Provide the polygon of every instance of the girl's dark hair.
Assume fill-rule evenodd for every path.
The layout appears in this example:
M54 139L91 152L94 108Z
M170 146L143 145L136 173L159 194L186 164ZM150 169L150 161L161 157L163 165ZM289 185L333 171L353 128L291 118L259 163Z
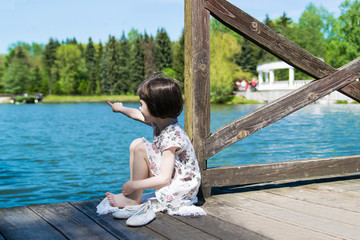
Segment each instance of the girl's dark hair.
M141 100L145 101L147 105L148 109L152 116L162 118L175 118L179 116L182 111L184 102L182 96L181 89L177 83L174 80L164 77L164 74L160 73L155 73L148 79L142 82L138 87L137 92Z

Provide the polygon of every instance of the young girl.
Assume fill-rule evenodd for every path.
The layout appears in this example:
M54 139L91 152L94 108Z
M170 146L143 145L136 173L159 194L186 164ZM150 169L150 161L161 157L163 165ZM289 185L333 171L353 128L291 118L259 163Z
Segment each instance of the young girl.
M194 150L189 138L179 124L177 119L183 108L183 101L180 87L174 81L157 74L140 84L137 91L140 98L140 105L139 109L125 107L122 103L112 103L107 101L114 112L119 112L133 119L153 127L153 139L152 143L143 138L135 139L130 146L130 180L122 186L122 194L106 193L106 198L98 205L98 214L104 214L112 211L115 218L129 218L126 223L131 226L139 226L147 224L155 218L155 212L166 210L170 215L207 215L202 209L193 205L197 202L197 193L201 182L200 171ZM141 205L143 189L155 189L155 198Z

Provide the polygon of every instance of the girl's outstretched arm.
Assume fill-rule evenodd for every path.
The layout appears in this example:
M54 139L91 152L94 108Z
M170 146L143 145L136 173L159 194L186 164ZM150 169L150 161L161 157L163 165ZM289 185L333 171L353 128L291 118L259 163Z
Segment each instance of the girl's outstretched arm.
M142 114L138 109L134 108L125 107L121 102L111 103L110 101L106 101L111 108L112 108L113 112L117 112L121 113L134 120L139 121L148 125L144 120L145 120L143 115Z
M168 149L163 152L162 157L160 169L160 174L146 179L134 181L129 181L122 186L122 193L126 196L130 195L132 193L137 190L142 189L157 189L166 186L170 184L172 175L174 170L175 160L175 151L179 148L173 147Z

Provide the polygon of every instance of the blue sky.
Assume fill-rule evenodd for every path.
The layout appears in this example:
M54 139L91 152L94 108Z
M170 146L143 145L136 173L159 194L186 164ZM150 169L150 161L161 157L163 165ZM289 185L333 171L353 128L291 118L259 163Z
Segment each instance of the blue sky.
M47 43L50 37L56 38L60 41L75 37L79 42L87 43L90 36L94 42L107 42L109 34L119 38L124 30L126 35L133 27L141 33L146 32L155 36L158 29L164 27L172 41L178 40L184 25L184 0L0 0L0 54L6 54L9 46L17 41ZM280 17L285 11L290 18L296 22L309 3L324 7L338 17L340 13L339 6L343 0L252 0L229 0L235 5L259 20L263 21L267 13L271 19Z

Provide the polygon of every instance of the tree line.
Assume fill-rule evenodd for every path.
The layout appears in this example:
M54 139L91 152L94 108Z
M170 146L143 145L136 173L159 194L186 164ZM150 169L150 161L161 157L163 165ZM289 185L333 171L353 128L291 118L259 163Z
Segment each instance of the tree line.
M141 34L135 29L131 30L127 36L123 33L119 40L110 35L108 41L105 45L101 43L95 44L90 37L87 44L78 43L75 38L66 40L60 43L55 39L51 38L45 46L35 43L29 44L20 42L11 47L9 53L3 59L0 87L2 92L15 94L39 92L47 94L86 95L104 94L108 95L134 93L139 83L151 73L158 70L166 71L180 80L183 80L183 64L173 57L184 51L180 42L171 42L165 29L158 29L156 37L146 34Z
M0 93L8 93L15 94L43 92L43 94L94 95L133 94L141 81L155 71L163 71L182 82L184 78L184 32L178 41L171 42L165 29L161 27L155 37L146 33L142 34L133 28L127 35L123 33L119 39L111 35L106 43L94 43L90 36L87 44L79 43L75 38L60 42L51 38L47 44L17 42L11 46L7 55L0 57ZM313 3L307 6L297 23L287 16L285 12L279 18L271 19L266 15L264 23L330 65L337 68L360 56L360 0L346 0L340 5L341 15L337 18L323 7L316 7ZM277 58L227 28L215 19L210 20L210 59L211 97L220 103L223 97L231 94L235 86L235 82L243 79L250 80L257 75L256 66L264 62L277 61ZM275 78L279 80L288 79L287 71L275 70ZM307 75L299 71L295 71L295 79L311 79Z

